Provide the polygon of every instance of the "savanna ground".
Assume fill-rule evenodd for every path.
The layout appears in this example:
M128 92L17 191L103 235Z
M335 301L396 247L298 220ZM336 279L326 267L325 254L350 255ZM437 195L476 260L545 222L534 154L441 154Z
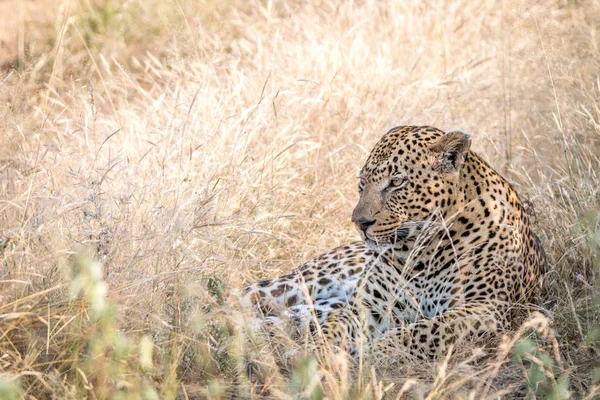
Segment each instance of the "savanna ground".
M0 0L0 398L27 398L245 398L489 398L597 398L600 379L600 325L597 300L600 232L600 4L596 1L397 1L176 1ZM368 361L353 366L340 360L336 369L307 357L291 361L280 355L294 346L283 335L263 335L248 329L248 318L227 306L225 290L257 279L282 274L319 253L357 237L349 217L357 198L357 174L371 147L386 130L400 124L430 124L445 130L461 129L473 134L473 148L511 180L527 203L551 261L546 290L540 294L540 319L531 324L551 329L508 330L481 355L474 345L458 346L451 354L429 363Z

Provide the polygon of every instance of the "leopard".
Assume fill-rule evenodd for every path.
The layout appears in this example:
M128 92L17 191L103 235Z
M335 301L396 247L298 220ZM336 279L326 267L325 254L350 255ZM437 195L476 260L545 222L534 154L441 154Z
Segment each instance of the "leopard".
M391 129L376 143L360 172L358 185L359 199L351 218L362 239L335 248L303 264L286 275L253 283L232 293L243 307L250 307L264 318L292 318L298 321L308 321L306 330L313 334L315 346L329 346L354 356L368 350L383 352L393 348L418 358L432 358L444 353L455 343L469 337L479 338L494 335L511 326L521 313L518 307L536 302L549 266L541 242L532 228L531 217L511 184L471 149L471 136L461 131L445 131L429 126L399 126Z

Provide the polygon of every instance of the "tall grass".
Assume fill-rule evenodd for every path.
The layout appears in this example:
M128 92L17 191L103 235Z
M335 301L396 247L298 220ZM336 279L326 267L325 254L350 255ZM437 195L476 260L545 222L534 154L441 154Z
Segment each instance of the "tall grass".
M23 71L4 69L0 85L0 396L18 398L226 398L235 393L240 397L425 398L597 397L600 374L598 293L600 130L600 7L595 1L538 3L483 0L442 2L315 1L63 1L43 3L57 12L21 25ZM247 282L284 273L323 251L357 237L348 215L357 200L356 176L371 147L388 128L402 124L430 124L446 130L460 129L473 133L474 148L512 181L530 208L552 264L538 314L521 330L510 331L482 355L466 345L433 362L370 360L355 366L342 359L319 363L310 357L286 358L286 352L298 346L277 330L270 335L248 329L248 317L229 307L224 292Z

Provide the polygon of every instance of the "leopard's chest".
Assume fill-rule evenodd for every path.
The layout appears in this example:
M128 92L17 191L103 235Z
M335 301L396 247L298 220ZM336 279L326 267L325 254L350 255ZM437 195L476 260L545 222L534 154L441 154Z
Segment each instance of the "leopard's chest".
M413 254L397 255L390 269L393 272L391 282L395 283L395 295L403 300L402 304L404 308L400 311L410 318L415 317L423 317L430 318L447 311L457 304L461 290L456 286L460 285L460 266L455 257L448 257L448 262L440 262L439 254L434 251L424 251L418 258ZM437 254L438 260L433 259Z

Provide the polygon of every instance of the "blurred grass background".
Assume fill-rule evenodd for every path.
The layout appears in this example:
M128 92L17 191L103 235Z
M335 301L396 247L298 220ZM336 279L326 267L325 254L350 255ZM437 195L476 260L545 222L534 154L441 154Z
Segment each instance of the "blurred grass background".
M524 398L596 398L600 376L598 291L600 111L600 3L596 1L402 1L170 1L0 0L0 398L228 398L234 394L241 398ZM550 327L559 344L560 363L539 334L513 345L503 357L474 357L468 348L431 363L366 363L335 374L309 357L292 363L281 362L280 348L292 346L286 338L247 333L247 318L219 304L223 291L260 278L282 274L323 251L358 237L348 217L358 197L356 176L371 147L386 130L400 124L429 124L445 130L461 129L473 134L474 149L514 183L533 215L552 265L539 308ZM520 332L506 332L505 346Z

